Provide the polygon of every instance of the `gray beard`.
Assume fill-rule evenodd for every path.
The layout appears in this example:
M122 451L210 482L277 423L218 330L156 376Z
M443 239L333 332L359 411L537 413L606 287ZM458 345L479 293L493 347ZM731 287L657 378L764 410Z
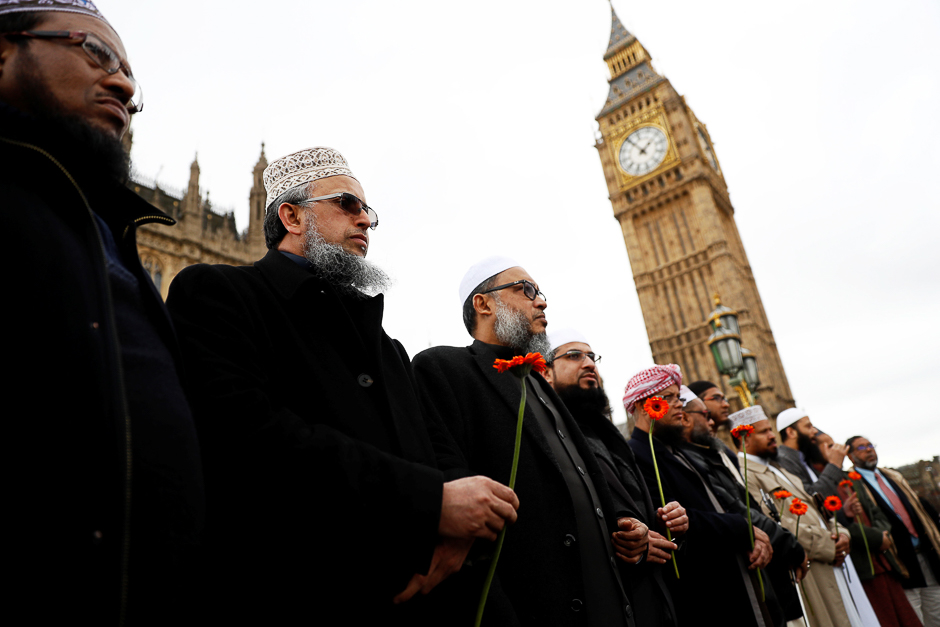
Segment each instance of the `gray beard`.
M514 310L503 304L497 294L495 298L496 304L496 318L494 329L497 338L501 344L512 348L523 353L538 352L544 356L548 354L551 347L546 333L531 333L531 323L523 312Z
M860 460L853 460L853 464L858 467L863 469L868 470L874 471L877 466L877 460L870 462L863 462Z
M391 279L381 268L361 257L345 250L341 245L327 243L316 227L312 211L308 209L310 218L304 236L302 248L303 255L311 264L315 273L341 293L347 294L373 296L388 290L391 284Z

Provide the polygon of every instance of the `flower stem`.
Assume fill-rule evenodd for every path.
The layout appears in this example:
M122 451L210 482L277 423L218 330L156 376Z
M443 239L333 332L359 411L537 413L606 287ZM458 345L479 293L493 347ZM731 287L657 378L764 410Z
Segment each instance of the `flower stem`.
M658 469L653 440L653 430L655 422L651 421L649 433L650 446L659 493L663 509L666 505L662 485ZM675 552L672 556L672 560L677 579L680 579ZM672 541L672 537L671 532L667 525L666 529L668 541Z
M867 540L864 530L864 526L862 525L861 516L857 521L862 537L869 563L872 576L875 574L871 554ZM858 498L858 491L853 484L853 488Z
M474 626L480 627L489 590L494 576L507 528L505 525L499 533L494 554L485 580L475 619ZM520 449L523 420L526 398L525 376L520 379L522 390L517 422L513 458L509 483L510 489L514 489L517 472Z
M746 509L751 549L753 552L755 544L750 506L748 484L746 444L747 435L743 434L742 440L743 442L742 447L745 452L743 457L744 465L744 477L746 500ZM758 567L757 572L761 593L761 602L765 601L765 594L761 571Z

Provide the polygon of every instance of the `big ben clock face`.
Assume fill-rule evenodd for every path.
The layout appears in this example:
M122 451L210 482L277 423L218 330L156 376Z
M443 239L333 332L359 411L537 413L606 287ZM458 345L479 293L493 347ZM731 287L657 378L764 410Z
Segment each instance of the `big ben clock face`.
M628 135L621 146L619 154L619 162L624 171L633 176L639 176L650 172L662 163L666 155L668 147L668 140L665 133L659 128L654 126L648 126L639 129Z

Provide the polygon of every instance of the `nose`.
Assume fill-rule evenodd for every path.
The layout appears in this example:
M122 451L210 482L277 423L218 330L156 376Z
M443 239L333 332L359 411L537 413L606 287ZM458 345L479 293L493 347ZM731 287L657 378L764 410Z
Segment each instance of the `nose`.
M107 74L101 85L114 95L125 105L129 103L134 95L136 90L136 83L126 75L122 69L112 74Z
M367 230L371 225L371 221L365 209L361 209L354 219L354 224L358 227Z
M543 310L547 308L547 302L539 292L533 302L533 304L537 309Z

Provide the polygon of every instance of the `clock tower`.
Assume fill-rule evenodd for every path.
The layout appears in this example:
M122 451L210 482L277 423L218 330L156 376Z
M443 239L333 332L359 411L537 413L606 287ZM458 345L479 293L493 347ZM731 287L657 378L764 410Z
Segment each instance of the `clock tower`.
M759 402L771 417L795 404L737 227L724 175L707 128L665 78L653 68L649 54L639 40L626 30L613 10L609 45L604 57L610 72L608 99L597 117L601 138L596 142L615 217L622 230L653 356L654 362L680 364L685 382L706 379L721 385L734 410L740 407L735 393L719 374L707 342L712 331L707 320L714 307L713 296L719 293L723 304L738 312L742 345L756 355L760 375Z

